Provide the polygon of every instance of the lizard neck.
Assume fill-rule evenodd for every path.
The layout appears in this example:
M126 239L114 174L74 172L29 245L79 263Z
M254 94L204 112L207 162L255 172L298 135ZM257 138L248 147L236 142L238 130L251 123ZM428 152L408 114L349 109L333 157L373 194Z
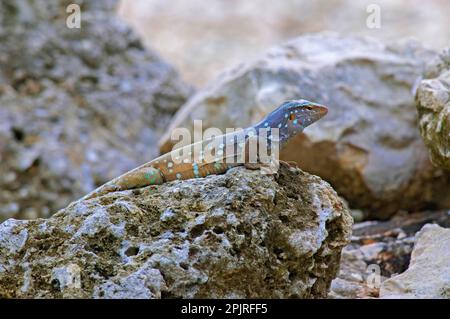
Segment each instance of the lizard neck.
M254 129L258 135L259 137L268 138L269 144L272 139L272 133L274 129L278 130L278 138L279 146L282 148L289 140L292 136L293 136L289 130L283 127L272 127L267 120L265 120L249 128L250 129ZM299 128L296 132L295 135L303 130Z

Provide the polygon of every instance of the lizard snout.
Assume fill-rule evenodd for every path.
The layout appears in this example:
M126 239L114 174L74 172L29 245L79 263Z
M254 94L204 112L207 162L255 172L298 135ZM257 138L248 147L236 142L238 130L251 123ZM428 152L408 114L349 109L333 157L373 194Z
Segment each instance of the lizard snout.
M326 106L315 104L314 106L314 110L313 117L316 119L314 120L318 120L325 116L328 112L328 108Z

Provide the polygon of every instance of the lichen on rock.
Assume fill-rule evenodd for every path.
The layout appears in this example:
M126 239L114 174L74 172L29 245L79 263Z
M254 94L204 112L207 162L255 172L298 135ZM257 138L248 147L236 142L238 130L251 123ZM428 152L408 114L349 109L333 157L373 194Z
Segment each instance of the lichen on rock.
M21 221L11 219L0 225L0 297L28 298L32 297L67 298L244 298L317 298L326 296L331 282L338 270L341 250L350 240L352 219L345 205L330 186L320 178L283 164L277 175L273 176L240 167L231 169L225 174L112 193L91 200L75 202L48 219Z
M420 131L425 143L430 151L432 161L435 165L450 171L450 48L447 48L431 65L426 73L426 79L422 80L418 88L416 96Z

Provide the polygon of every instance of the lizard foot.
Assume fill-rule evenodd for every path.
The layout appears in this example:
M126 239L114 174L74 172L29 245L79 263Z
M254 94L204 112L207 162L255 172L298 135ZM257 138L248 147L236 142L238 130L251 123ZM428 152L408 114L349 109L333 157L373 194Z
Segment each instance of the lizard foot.
M252 170L256 170L261 169L261 167L264 165L260 163L244 163L244 166L248 169Z
M244 165L247 169L254 170L260 170L262 174L268 175L272 175L276 173L278 169L279 166L275 165L268 164L264 163L245 163Z

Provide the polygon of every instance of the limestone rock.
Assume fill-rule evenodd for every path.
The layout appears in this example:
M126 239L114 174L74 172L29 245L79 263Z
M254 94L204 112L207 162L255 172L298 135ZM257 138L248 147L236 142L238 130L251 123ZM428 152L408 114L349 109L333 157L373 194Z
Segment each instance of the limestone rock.
M292 141L281 154L281 159L296 161L301 168L320 176L330 182L336 190L348 200L352 208L368 209L373 217L386 218L399 209L417 209L427 204L450 205L450 194L441 192L450 186L450 178L432 166L417 126L413 89L417 80L425 68L425 63L437 55L413 41L404 41L387 45L371 38L345 37L327 33L323 34L303 36L271 50L253 63L242 65L226 73L191 98L177 113L169 130L178 127L192 128L194 119L203 119L203 128L216 127L222 129L248 126L255 123L284 100L302 98L329 106L329 112L327 116L307 129L305 134ZM168 133L161 140L162 152L169 150L172 144Z
M338 271L341 250L349 241L352 221L348 210L332 188L320 178L282 164L276 176L262 174L258 171L237 167L224 174L113 193L94 199L73 203L48 219L21 221L10 219L0 225L0 297L29 298L41 297L56 298L62 297L87 298L247 298L251 297L270 298L317 298L326 296L331 281Z
M381 286L380 297L387 298L445 298L450 299L450 229L441 227L434 224L426 224L417 235L417 241L413 250L409 267L404 273L386 280Z
M110 179L153 158L158 152L156 144L172 115L190 94L190 88L181 82L175 70L154 53L144 50L138 37L113 14L116 1L77 1L81 6L81 28L69 29L66 25L66 6L74 1L6 0L0 2L0 186L0 221L8 217L31 218L46 216Z
M436 165L450 171L450 48L447 48L430 68L429 74L430 78L422 80L418 88L416 97L419 116L420 131L425 142L430 151L432 162Z

